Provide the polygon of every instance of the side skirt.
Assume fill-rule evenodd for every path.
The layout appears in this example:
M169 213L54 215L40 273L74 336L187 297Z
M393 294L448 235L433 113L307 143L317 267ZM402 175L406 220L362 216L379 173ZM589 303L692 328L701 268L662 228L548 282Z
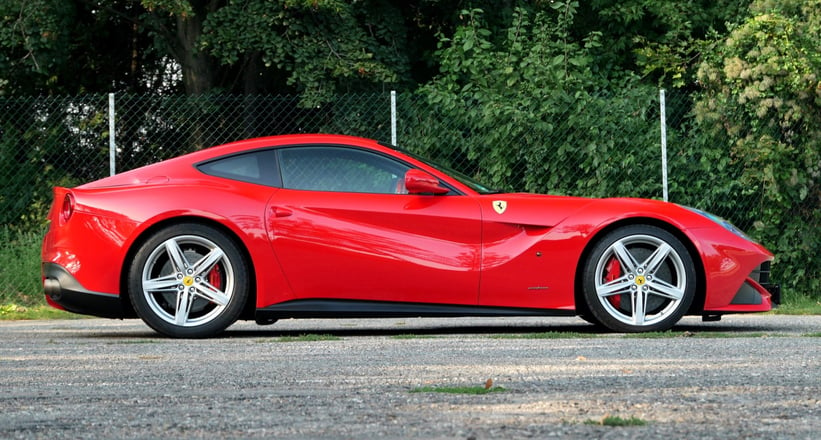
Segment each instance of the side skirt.
M522 316L576 316L575 311L520 308L489 307L441 304L428 304L393 302L361 301L325 299L312 299L308 300L294 300L276 304L256 310L256 321L264 320L295 318L367 318L418 317L465 317L470 316L481 317Z

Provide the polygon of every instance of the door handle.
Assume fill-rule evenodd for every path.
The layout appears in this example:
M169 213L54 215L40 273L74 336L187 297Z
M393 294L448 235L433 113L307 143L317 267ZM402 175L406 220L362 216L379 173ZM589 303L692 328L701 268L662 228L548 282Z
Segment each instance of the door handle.
M278 218L287 217L292 215L293 211L289 209L280 207L274 207L272 208L271 208L275 217Z

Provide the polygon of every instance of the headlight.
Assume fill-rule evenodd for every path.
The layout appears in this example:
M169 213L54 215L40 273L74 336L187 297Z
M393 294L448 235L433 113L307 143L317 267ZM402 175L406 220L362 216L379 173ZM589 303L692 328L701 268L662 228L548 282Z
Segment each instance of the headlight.
M682 206L691 211L699 214L705 217L722 226L722 227L736 235L749 241L756 242L741 230L725 219L713 214L692 207Z

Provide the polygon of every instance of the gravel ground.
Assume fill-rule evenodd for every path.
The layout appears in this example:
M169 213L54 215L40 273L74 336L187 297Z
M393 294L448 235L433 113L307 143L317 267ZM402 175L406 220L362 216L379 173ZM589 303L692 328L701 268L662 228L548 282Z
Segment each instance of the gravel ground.
M595 329L575 318L320 320L287 320L266 328L246 323L233 326L221 339L179 341L159 337L138 321L87 320L0 322L0 438L453 438L679 438L818 439L821 429L821 316L749 316L726 316L722 322L704 323L687 317L676 330L676 336L654 338L595 333ZM415 391L420 387L483 387L490 378L498 392L478 395ZM600 424L606 415L646 422L644 426L617 427ZM331 335L329 340L305 340L303 334Z

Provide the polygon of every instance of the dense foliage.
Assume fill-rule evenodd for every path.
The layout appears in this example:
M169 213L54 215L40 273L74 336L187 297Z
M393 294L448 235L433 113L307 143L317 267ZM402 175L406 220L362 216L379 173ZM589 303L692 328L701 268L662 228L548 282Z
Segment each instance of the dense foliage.
M818 229L821 224L821 55L818 51L821 29L821 0L755 1L751 8L754 15L731 29L729 35L717 41L704 52L704 59L698 70L698 78L704 88L697 96L694 114L700 128L729 159L734 176L741 193L753 199L757 209L748 214L755 236L776 251L781 267L787 268L780 280L791 288L817 294L821 289L821 242Z
M414 141L422 145L451 145L459 147L457 160L463 169L467 160L473 173L497 187L514 190L597 196L614 195L650 196L659 194L661 172L657 152L644 147L655 144L659 132L645 130L656 106L646 98L654 96L630 72L608 72L607 76L596 72L593 51L600 46L600 33L592 32L580 41L574 41L569 33L576 11L576 3L555 1L551 9L532 13L524 9L516 9L511 25L497 39L484 24L480 10L467 11L465 25L457 28L453 37L443 41L439 56L442 74L420 91L443 117L432 119L418 129L420 134L427 132L429 136L414 136ZM652 178L627 181L616 176L633 173L652 173ZM454 151L425 152L431 156L454 156ZM625 120L627 114L635 116Z

